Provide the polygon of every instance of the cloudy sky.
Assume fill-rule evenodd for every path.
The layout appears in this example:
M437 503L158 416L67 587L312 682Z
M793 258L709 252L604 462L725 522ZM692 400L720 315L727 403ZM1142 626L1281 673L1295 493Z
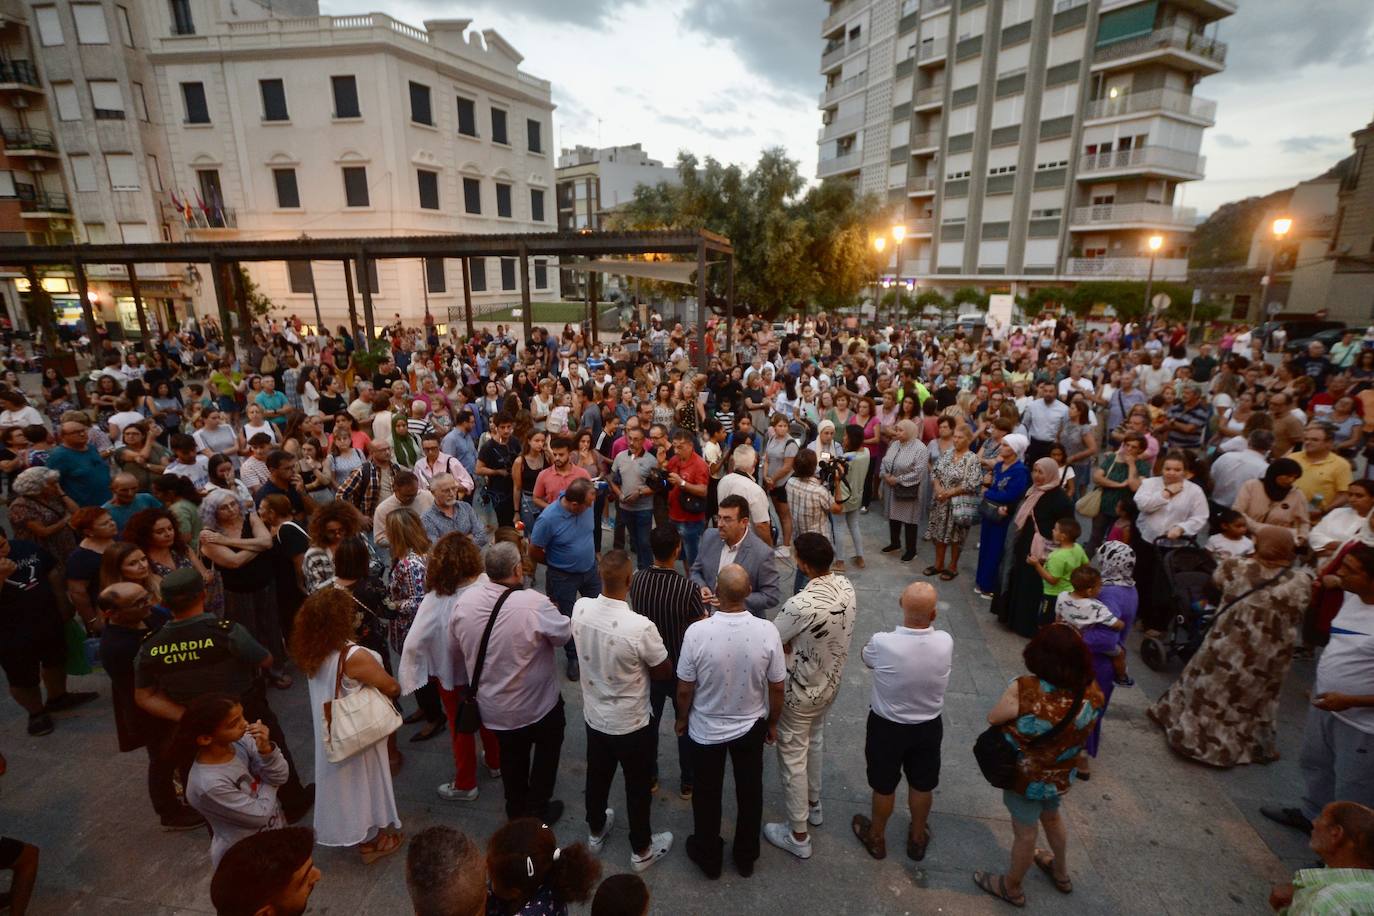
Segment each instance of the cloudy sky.
M555 141L559 146L642 143L649 154L670 163L682 148L729 162L752 163L762 148L781 145L800 163L804 174L813 176L817 154L820 24L828 5L822 0L388 0L321 0L322 11L334 14L382 10L417 25L425 18L472 18L474 28L495 28L525 56L525 69L554 83ZM1197 94L1219 101L1218 121L1205 140L1208 179L1184 186L1182 202L1206 212L1225 202L1278 189L1320 173L1351 151L1349 134L1374 117L1374 4L1373 0L1240 0L1238 14L1220 23L1219 37L1230 44L1227 72L1202 81Z

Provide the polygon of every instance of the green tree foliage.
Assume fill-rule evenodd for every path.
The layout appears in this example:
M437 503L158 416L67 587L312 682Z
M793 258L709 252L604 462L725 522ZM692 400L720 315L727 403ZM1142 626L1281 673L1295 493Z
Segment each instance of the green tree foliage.
M916 314L920 315L932 309L942 314L949 312L953 309L954 304L945 298L941 293L934 289L925 289L916 296L914 305Z
M1077 285L1064 302L1066 309L1080 317L1086 317L1099 304L1111 306L1122 320L1136 321L1144 317L1147 311L1145 300L1146 283L1137 281L1088 281ZM1165 315L1173 318L1181 307L1181 318L1186 319L1191 298L1190 290L1173 283L1154 282L1151 293L1152 297L1163 294L1169 297L1170 303Z
M872 278L878 266L869 243L870 227L876 225L881 206L874 197L856 199L849 185L830 181L807 191L796 160L788 159L781 149L766 150L749 172L736 165L725 166L709 156L703 163L687 152L680 153L677 164L681 185L639 186L633 200L615 213L613 228L631 230L678 229L693 231L704 229L727 236L734 246L736 303L768 317L813 302L827 308L849 305Z
M1016 302L1024 316L1030 320L1036 320L1050 306L1061 307L1070 294L1069 290L1061 287L1043 287L1032 290L1027 296L1018 296Z
M966 305L978 310L987 310L989 302L989 295L973 287L961 287L952 294L952 302L955 307Z
M239 271L240 281L245 292L245 297L251 315L255 317L264 317L270 314L275 307L271 299L262 292L245 269L240 266Z

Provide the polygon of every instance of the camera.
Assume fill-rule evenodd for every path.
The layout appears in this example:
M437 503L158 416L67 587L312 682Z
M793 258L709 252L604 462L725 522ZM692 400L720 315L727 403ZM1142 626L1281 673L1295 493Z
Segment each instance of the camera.
M821 455L816 474L817 478L828 487L833 489L835 481L846 477L849 466L848 460L842 457L831 455Z
M667 473L661 468L656 468L645 475L645 485L657 493L667 493L670 486Z

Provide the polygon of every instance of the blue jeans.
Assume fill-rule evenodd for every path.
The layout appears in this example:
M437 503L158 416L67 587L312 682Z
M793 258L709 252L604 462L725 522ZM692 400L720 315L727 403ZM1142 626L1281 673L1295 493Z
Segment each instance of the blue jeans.
M686 568L689 572L696 558L705 528L705 520L685 522L681 521L673 522L682 540L683 556Z
M638 568L649 568L653 562L649 539L653 521L653 509L635 510L627 510L622 506L618 511L624 519L628 542L632 543Z
M546 566L546 594L564 616L571 618L573 607L578 597L595 597L600 594L602 585L597 566L593 565L588 571L577 573ZM571 660L576 658L575 642L570 638L564 647L567 658Z

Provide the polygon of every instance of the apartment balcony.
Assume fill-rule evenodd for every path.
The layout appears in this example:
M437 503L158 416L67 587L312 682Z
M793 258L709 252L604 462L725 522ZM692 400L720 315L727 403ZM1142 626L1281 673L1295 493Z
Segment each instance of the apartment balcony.
M822 127L819 132L818 142L824 142L854 133L864 125L864 114L854 114L834 121Z
M1054 11L1056 14L1067 11L1076 7L1086 5L1089 0L1058 0L1055 4Z
M5 146L4 153L10 156L36 156L56 158L58 156L57 147L52 133L46 130L25 128L4 128L2 133Z
M862 155L860 151L857 151L830 158L823 158L818 161L817 172L817 177L822 179L859 171L862 163Z
M901 271L902 278L912 278L928 276L930 269L930 263L929 259L911 259L902 262Z
M909 196L917 196L932 195L935 193L937 182L935 178L931 176L912 176L907 179L906 189Z
M1171 0L1172 5L1194 12L1207 21L1211 21L1235 14L1238 9L1238 0ZM1117 8L1138 4L1141 0L1102 0L1099 12L1105 13Z
M1176 207L1166 204L1140 202L1128 204L1104 204L1074 208L1070 225L1071 231L1098 231L1110 229L1148 229L1159 228L1180 231L1192 231L1199 221L1196 209L1188 207Z
M911 137L909 147L912 155L919 155L931 152L937 152L940 144L940 135L938 130L916 134Z
M42 89L35 66L29 60L0 60L0 91L25 91L41 93Z
M833 5L830 13L823 21L821 31L821 37L827 37L837 30L844 26L847 19L862 6L861 0L843 0L843 2Z
M70 201L67 194L60 192L38 191L29 199L21 199L21 217L27 219L46 219L56 217L68 217L71 213Z
M1182 180L1196 180L1204 177L1206 159L1198 154L1156 146L1144 146L1129 150L1123 150L1086 155L1079 160L1077 179L1085 181L1094 181L1134 174L1142 174L1176 178Z
M930 237L933 232L934 221L933 217L924 217L922 218L910 218L906 220L906 232L908 237Z
M1215 124L1216 102L1174 90L1159 89L1137 93L1123 93L1114 98L1104 98L1088 103L1086 119L1090 121L1142 114L1160 113L1185 119L1207 127Z
M923 17L932 15L949 7L952 0L928 0L921 4L920 12Z
M931 67L943 64L947 55L947 44L943 37L929 44L922 44L917 51L917 62L920 67Z
M1150 274L1151 259L1147 257L1120 257L1116 258L1070 258L1066 266L1066 275L1074 278L1091 279L1145 280ZM1154 258L1153 279L1165 281L1181 281L1187 278L1188 259L1172 259Z
M826 73L836 68L846 59L867 47L867 36L862 36L846 41L832 41L824 51L821 60L821 72Z
M1217 73L1224 69L1227 50L1225 43L1180 26L1170 26L1139 37L1116 42L1097 49L1093 58L1092 71L1115 69L1153 62L1200 74Z
M236 210L229 208L216 208L203 210L194 208L190 208L181 212L183 228L190 231L237 230Z
M836 84L828 88L821 93L819 99L819 107L823 109L831 107L843 99L864 90L867 86L868 76L866 71Z
M941 84L917 91L914 97L913 106L915 110L934 109L943 106L946 86Z

